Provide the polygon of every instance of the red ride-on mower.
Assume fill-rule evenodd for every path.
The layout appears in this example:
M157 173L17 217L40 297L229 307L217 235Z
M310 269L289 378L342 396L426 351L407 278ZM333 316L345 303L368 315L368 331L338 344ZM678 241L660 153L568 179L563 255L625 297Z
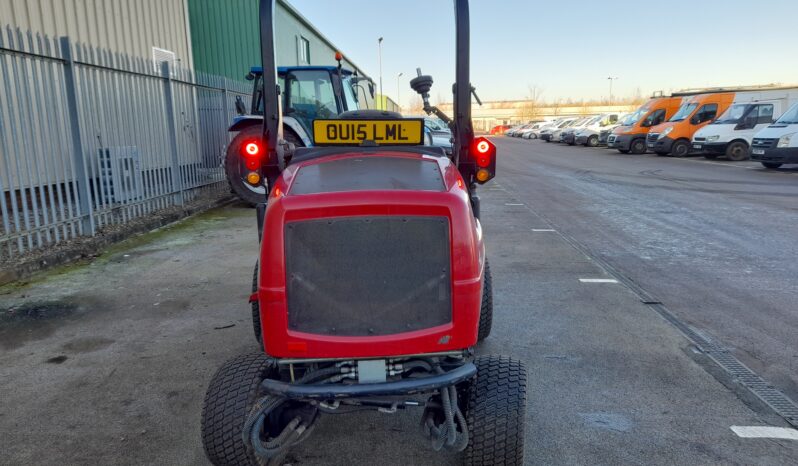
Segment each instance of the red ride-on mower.
M428 103L432 77L420 75L411 81L411 87L422 95L425 110L449 122L455 140L451 156L440 148L424 146L423 120L380 111L345 112L335 119L314 121L314 148L295 148L283 142L273 38L274 0L261 0L260 15L265 111L262 137L247 142L242 153L252 170L248 177L262 179L269 198L257 208L261 247L253 297L253 316L262 351L235 357L224 364L214 376L206 395L202 417L202 440L208 458L216 465L280 464L289 449L309 435L320 415L367 409L390 413L407 408L421 408L423 432L436 450L465 451L464 460L469 465L523 465L526 372L522 363L507 357L474 356L473 347L490 332L492 305L490 276L483 240L476 187L494 177L496 151L491 141L473 136L469 71L469 16L467 0L455 0L457 57L453 120ZM329 452L340 460L341 451Z

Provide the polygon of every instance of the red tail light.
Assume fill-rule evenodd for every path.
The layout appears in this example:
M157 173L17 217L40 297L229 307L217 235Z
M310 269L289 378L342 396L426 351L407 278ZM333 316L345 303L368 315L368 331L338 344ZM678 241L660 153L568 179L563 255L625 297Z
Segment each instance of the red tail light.
M244 150L245 154L249 156L257 156L260 152L260 148L258 144L258 143L253 141L246 144L245 143Z
M472 149L472 157L477 167L477 171L475 174L476 181L481 184L486 182L494 177L496 169L496 146L484 137L479 137L474 139Z

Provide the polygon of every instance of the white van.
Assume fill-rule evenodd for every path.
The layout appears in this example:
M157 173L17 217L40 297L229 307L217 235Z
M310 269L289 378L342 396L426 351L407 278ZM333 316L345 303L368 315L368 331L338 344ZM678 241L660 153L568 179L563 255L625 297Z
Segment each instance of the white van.
M749 156L749 151L754 135L764 128L771 124L794 103L798 102L798 88L777 89L757 91L737 92L734 101L730 107L713 122L696 131L692 139L692 149L710 159L725 155L727 159L735 161L746 160Z
M768 126L754 135L750 150L750 160L760 161L765 168L775 169L784 164L798 164L798 103L791 106L774 124Z

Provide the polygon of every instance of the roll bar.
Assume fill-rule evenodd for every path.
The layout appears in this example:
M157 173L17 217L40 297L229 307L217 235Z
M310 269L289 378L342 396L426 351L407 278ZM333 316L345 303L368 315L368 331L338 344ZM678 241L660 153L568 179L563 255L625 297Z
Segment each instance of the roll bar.
M263 175L268 183L267 189L270 190L279 175L282 168L283 149L280 144L283 138L281 100L277 72L274 34L275 0L260 0L259 11L261 55L263 70L261 82L263 87L262 97L264 104L263 127L263 141L266 146L266 158L262 164Z
M275 6L276 0L260 0L259 14L262 66L264 71L262 76L264 107L263 130L263 140L266 145L267 158L262 165L263 175L268 182L268 189L270 189L283 167L282 126L282 114L280 94L277 73L274 32ZM454 0L454 7L456 31L456 81L453 87L454 101L453 105L454 115L454 161L465 180L472 180L476 166L470 155L470 149L474 139L474 133L471 118L471 97L473 90L470 83L470 20L468 0Z

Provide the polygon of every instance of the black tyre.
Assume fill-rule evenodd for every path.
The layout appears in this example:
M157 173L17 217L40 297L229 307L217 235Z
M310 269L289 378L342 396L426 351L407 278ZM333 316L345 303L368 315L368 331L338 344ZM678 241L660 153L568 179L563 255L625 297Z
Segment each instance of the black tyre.
M265 192L265 187L261 185L255 186L248 183L245 179L245 169L242 158L242 146L246 143L261 136L262 129L260 125L254 125L243 129L233 139L228 147L225 159L225 173L232 190L241 200L253 206L258 203L266 201ZM283 138L297 147L303 147L304 145L301 140L292 130L285 128Z
M483 280L483 288L478 333L478 341L482 341L490 335L492 327L493 307L492 284L492 278L488 261L486 259L485 264L485 270Z
M228 465L256 466L258 463L251 449L247 448L242 439L242 428L246 418L258 396L259 385L264 379L276 376L277 368L274 360L262 353L252 353L237 356L225 362L213 377L206 393L203 406L201 422L202 441L205 452L211 463L217 466Z
M256 339L261 347L263 347L262 334L261 328L260 315L259 302L256 300L251 303L251 310L253 325L254 334ZM252 293L257 293L258 289L257 288L258 270L259 272L258 263L257 261L256 263L253 275Z
M596 135L591 135L588 139L586 145L586 146L593 147L597 147L599 144L599 137Z
M726 151L726 156L728 160L733 161L741 161L749 159L748 146L745 142L741 141L734 141L727 146Z
M715 154L703 154L704 158L709 160L713 160L717 158L717 155Z
M623 154L628 154L630 151L631 150L623 149L618 149L619 152Z
M689 154L691 150L691 146L689 142L684 140L678 140L673 143L671 150L671 154L675 157L685 157Z
M639 138L632 141L630 145L630 151L634 154L645 154L647 149L645 139Z
M782 163L766 162L761 162L761 164L765 167L769 169L777 169L782 166Z
M522 465L524 457L524 437L527 375L524 365L518 361L505 356L478 356L474 361L477 367L477 375L468 388L468 402L466 418L470 434L470 439L465 451L464 465L471 466L504 465L509 466Z

